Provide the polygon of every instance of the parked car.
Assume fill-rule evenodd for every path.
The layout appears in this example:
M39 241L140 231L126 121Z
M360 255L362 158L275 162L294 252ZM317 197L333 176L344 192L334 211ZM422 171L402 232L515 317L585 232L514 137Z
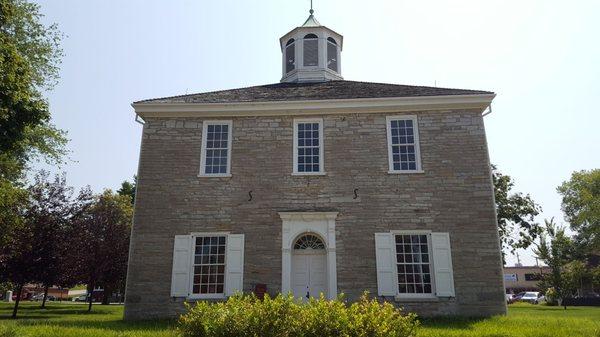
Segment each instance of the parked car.
M75 302L86 302L87 298L87 295L84 294L84 295L77 296L72 298L72 301Z
M527 302L533 304L537 304L542 300L540 300L542 296L541 296L539 292L525 292L519 299L519 301Z
M506 299L507 304L510 304L514 302L514 297L515 295L511 293L507 293L506 295L505 293Z
M513 302L517 301L521 299L523 295L525 295L526 292L521 292L519 293L518 293L514 295L513 294L512 300Z
M43 299L43 294L38 294L40 293L36 294L32 296L31 296L29 300L32 301L39 301Z
M30 301L43 301L44 295L43 293L38 293L40 294L36 294L30 297ZM47 295L46 301L56 301L57 299L55 296L51 295Z

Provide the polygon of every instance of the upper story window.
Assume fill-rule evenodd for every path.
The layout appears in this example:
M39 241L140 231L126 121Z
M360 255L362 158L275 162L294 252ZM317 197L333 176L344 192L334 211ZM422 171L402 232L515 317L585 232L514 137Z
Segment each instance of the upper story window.
M331 70L338 72L337 49L337 44L335 40L333 38L329 37L327 40L327 67Z
M293 173L298 175L309 174L324 174L323 141L323 119L300 119L294 120L294 169Z
M318 66L318 39L317 35L313 34L308 34L304 37L303 42L304 55L303 58L303 66Z
M286 60L286 73L288 73L293 70L295 69L295 43L294 39L290 39L286 44L285 50Z
M217 177L230 176L232 125L232 121L204 121L203 126L202 144L201 165L200 176L215 176Z
M421 172L421 167L419 143L417 117L415 116L394 116L387 118L388 155L389 165L389 173Z

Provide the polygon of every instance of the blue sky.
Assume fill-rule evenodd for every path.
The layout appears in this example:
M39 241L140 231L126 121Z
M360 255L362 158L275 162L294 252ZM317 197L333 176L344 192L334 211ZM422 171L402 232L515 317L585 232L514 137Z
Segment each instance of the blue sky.
M596 102L600 94L600 19L600 1L383 1L315 0L315 15L321 23L344 35L341 75L350 80L489 90L497 93L492 114L485 117L491 161L516 180L516 190L530 193L544 209L539 219L554 217L561 223L560 199L554 189L574 171L600 167L600 119ZM131 102L141 99L279 82L281 75L281 57L278 38L305 21L310 0L218 1L91 1L39 1L47 22L56 22L66 35L60 84L48 95L55 124L69 132L71 161L58 170L66 170L70 184L79 187L90 184L95 191L118 187L121 181L131 178L137 171L141 126L135 123ZM534 263L530 252L521 252L523 263Z

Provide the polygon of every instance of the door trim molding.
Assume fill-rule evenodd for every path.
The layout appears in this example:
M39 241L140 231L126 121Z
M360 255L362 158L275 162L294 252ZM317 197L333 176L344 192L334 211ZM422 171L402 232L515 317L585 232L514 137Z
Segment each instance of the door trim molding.
M334 300L337 296L336 246L335 233L335 222L338 212L278 212L279 215L282 220L282 277L281 292L285 294L292 292L291 283L291 257L294 240L300 235L304 233L315 233L321 236L326 242L327 266L327 297Z

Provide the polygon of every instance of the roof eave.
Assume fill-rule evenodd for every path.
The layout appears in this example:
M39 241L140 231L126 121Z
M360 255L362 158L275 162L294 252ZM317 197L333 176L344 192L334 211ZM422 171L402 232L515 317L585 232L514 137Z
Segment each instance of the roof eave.
M302 115L364 113L399 112L425 110L478 109L482 112L490 105L495 96L494 92L489 94L457 95L373 98L281 101L217 103L179 103L157 102L137 102L132 104L136 114L145 117L230 117L253 116Z

